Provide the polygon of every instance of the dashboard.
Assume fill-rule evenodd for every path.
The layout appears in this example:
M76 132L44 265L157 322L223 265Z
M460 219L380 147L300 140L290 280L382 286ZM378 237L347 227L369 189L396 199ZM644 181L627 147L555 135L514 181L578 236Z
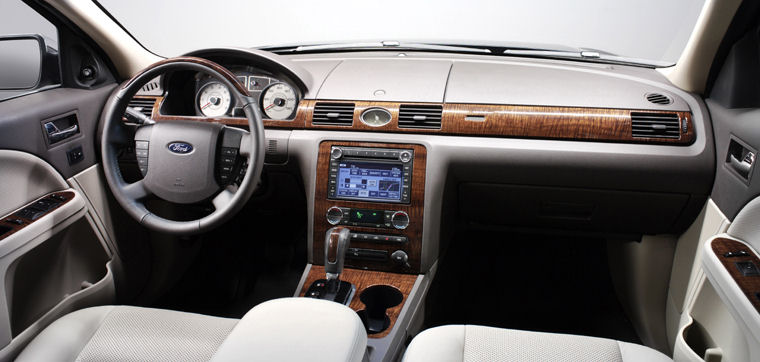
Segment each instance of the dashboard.
M410 274L428 270L435 261L439 242L458 224L487 228L557 229L635 239L637 235L681 232L694 220L710 192L715 167L711 128L702 100L673 86L654 69L554 60L437 53L360 52L279 55L251 49L213 49L189 54L215 61L235 74L240 83L259 101L267 138L266 156L267 168L300 174L306 191L311 261L318 264L323 257L324 232L335 225L349 226L353 232L348 266ZM198 73L170 74L153 93L140 92L136 98L154 120L199 120L246 128L247 121L225 87Z

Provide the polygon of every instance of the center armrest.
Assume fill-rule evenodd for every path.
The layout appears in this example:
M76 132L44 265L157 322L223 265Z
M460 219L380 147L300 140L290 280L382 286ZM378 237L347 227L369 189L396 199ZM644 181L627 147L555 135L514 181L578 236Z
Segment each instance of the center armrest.
M348 307L334 302L309 298L283 298L265 302L253 308L242 318L219 348L212 359L213 362L231 361L362 361L366 352L367 338L364 326L356 313Z

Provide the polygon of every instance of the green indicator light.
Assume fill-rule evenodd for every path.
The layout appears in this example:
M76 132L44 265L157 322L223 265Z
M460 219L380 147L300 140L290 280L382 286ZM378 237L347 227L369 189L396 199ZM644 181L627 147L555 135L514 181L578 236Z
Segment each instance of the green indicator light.
M357 212L357 218L361 219L363 216L361 212Z

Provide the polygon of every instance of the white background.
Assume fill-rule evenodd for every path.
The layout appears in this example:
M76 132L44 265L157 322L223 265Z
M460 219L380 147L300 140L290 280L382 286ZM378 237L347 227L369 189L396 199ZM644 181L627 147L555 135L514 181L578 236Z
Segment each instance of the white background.
M534 0L512 1L481 0L465 1L441 0L433 1L393 0L376 1L350 0L316 1L308 0L273 1L168 0L99 0L146 48L161 55L174 56L196 49L217 46L253 46L318 43L354 40L403 40L407 39L430 40L543 43L600 49L623 56L675 62L683 49L702 7L703 0L583 0Z

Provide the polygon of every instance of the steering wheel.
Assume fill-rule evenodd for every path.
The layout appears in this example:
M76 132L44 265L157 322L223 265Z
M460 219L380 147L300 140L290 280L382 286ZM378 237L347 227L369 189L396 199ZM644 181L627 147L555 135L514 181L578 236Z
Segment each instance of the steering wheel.
M177 57L160 61L150 66L123 84L112 96L106 106L101 143L101 152L104 171L108 184L116 199L125 210L142 225L153 230L180 235L197 233L209 230L221 224L241 209L256 189L261 176L265 152L264 146L265 140L264 129L257 102L227 69L209 60L193 57ZM160 75L174 71L195 71L207 74L229 88L246 115L250 132L241 129L225 126L209 118L201 119L154 122L146 117L141 117L144 122L137 130L133 140L122 120L130 100L144 84ZM144 204L144 200L151 195L175 204L191 204L211 199L215 210L208 215L197 220L185 221L170 220L151 213ZM139 181L129 184L124 181L117 160L117 150L133 143L144 177ZM248 166L238 187L233 182L245 158Z

